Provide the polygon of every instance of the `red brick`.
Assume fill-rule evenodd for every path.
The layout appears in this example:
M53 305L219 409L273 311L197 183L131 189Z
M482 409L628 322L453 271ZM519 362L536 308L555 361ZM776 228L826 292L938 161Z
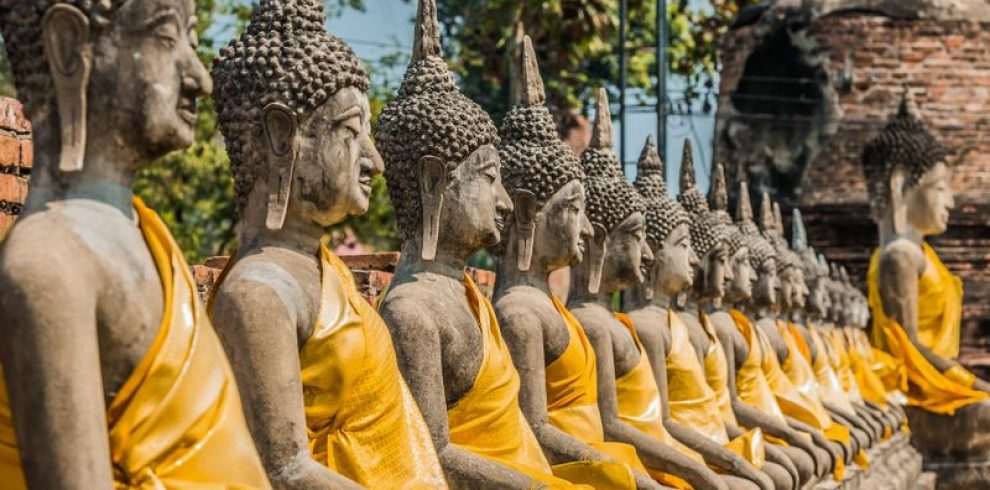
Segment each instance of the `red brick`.
M23 203L27 193L28 185L25 177L8 174L0 174L0 200L4 200L11 202Z
M33 144L32 140L28 139L22 139L20 142L20 166L23 168L33 168Z
M20 164L21 148L21 142L14 136L0 134L0 166L16 166Z

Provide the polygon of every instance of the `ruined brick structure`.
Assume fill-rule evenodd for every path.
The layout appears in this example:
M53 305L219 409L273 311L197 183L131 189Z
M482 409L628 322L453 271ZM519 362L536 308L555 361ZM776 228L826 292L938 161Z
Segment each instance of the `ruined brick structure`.
M23 116L21 104L17 100L0 97L0 236L4 235L19 213L27 195L28 181L33 163L33 152L30 122Z
M745 11L725 40L716 162L725 164L730 180L747 179L754 191L767 190L787 207L798 205L803 211L812 244L832 259L848 265L852 274L862 283L871 250L878 240L870 217L864 178L859 163L862 146L881 129L906 85L915 94L920 114L935 134L950 148L957 207L952 215L948 232L931 240L946 264L964 278L966 291L963 333L963 361L980 370L990 367L990 211L990 48L990 2L979 0L942 2L914 0L906 1L818 1L810 9L787 6L801 2L779 2L774 8Z

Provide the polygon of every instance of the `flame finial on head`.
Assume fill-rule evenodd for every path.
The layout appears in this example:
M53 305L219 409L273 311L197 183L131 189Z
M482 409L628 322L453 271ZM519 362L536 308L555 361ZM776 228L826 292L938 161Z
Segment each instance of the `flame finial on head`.
M784 226L784 222L783 224L781 209L778 202L773 202L772 206L774 218L774 228L776 236L783 241L785 235Z
M728 200L727 187L724 168L721 164L717 164L713 173L711 187L709 194L709 201L711 209L715 211L726 211L728 208Z
M530 37L528 35L523 38L522 49L520 60L521 64L521 68L519 76L517 80L518 85L516 91L518 99L515 103L521 106L542 106L546 101L546 95L543 80L541 76L535 51Z
M692 145L690 139L685 139L682 151L682 157L680 177L680 191L682 194L696 187L696 179L694 167Z
M598 97L596 104L596 114L594 122L590 147L605 150L613 148L613 132L609 102L607 91L603 88L599 88Z
M747 182L744 181L739 183L739 194L737 206L736 220L739 222L754 222L754 216Z
M638 175L649 176L658 176L662 181L664 172L663 163L657 151L652 135L648 135L645 143L637 163Z
M761 211L761 217L760 224L761 228L764 233L773 233L776 224L772 207L772 203L767 192L762 192Z
M441 46L440 31L437 13L436 0L420 0L418 6L415 27L415 34L413 50L411 59L413 62L422 60L428 57L441 57Z
M792 212L792 249L799 252L805 251L808 247L807 233L804 224L801 212L798 208L794 208Z

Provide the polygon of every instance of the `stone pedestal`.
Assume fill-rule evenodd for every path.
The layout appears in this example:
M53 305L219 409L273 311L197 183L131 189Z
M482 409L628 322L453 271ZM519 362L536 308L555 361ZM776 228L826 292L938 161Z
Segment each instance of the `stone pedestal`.
M944 416L909 407L907 413L912 431L911 443L923 456L925 471L933 473L937 478L936 488L943 490L973 490L990 488L990 432L985 430L990 422L990 405L974 404L961 409L953 416Z

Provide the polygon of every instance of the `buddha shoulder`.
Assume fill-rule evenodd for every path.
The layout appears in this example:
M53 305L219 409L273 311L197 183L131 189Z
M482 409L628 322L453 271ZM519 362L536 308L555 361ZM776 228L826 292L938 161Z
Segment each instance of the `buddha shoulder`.
M241 259L231 267L222 283L217 286L212 305L214 325L219 331L231 328L270 328L274 325L292 325L297 329L300 340L306 339L311 331L319 308L320 284L318 272L310 272L311 277L304 278L292 273L286 265L272 260L261 253Z
M881 273L885 275L891 273L898 274L909 271L919 275L924 271L926 264L926 259L923 249L915 243L905 238L899 238L885 245L881 251L879 266Z

